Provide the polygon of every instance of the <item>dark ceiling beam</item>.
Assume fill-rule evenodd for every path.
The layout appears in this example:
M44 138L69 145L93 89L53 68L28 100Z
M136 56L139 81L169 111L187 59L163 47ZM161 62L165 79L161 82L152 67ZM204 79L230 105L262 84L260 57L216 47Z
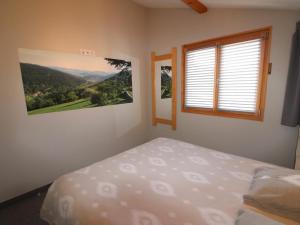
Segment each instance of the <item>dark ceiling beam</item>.
M182 1L194 10L201 14L206 13L208 10L206 6L198 0L182 0Z

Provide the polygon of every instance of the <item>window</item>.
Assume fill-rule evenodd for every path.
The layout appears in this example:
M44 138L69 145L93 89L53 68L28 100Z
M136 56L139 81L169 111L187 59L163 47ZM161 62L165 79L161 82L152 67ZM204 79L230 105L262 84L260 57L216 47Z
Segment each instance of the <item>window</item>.
M183 60L182 111L187 112L230 117L255 120L263 120L266 87L268 68L271 28L265 28L258 30L224 37L186 45L183 46Z

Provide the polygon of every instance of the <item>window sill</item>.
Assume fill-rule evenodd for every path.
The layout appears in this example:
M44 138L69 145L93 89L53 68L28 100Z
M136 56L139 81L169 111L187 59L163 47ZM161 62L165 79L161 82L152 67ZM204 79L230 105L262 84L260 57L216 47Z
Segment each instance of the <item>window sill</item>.
M206 115L223 117L232 118L249 120L258 121L263 121L263 113L259 114L255 113L247 113L239 112L215 111L208 109L202 109L190 107L183 107L181 112L188 113L201 114Z

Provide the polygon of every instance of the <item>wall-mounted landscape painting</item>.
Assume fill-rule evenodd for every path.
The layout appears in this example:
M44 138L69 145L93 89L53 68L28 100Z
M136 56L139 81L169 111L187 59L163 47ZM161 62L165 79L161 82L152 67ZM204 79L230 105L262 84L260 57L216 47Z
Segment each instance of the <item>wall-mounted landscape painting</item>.
M20 64L24 89L26 100L27 111L29 115L63 111L87 108L128 103L133 103L132 76L132 67L131 62L125 60L79 55L24 49L19 49Z
M171 98L172 96L172 67L170 66L161 66L161 99Z

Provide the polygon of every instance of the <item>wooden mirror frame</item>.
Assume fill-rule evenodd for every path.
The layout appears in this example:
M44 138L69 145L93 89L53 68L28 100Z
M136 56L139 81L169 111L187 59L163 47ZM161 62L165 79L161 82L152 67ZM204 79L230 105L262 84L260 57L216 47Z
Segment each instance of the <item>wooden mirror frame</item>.
M177 83L176 85L177 79L177 50L176 48L172 48L172 52L168 54L162 55L158 55L157 56L155 52L152 52L151 57L152 83L152 123L155 127L158 123L172 126L172 130L176 130L176 118L177 96ZM171 60L172 68L172 107L171 120L162 118L158 118L156 114L156 87L155 83L156 79L156 74L155 63L159 61L163 61L166 60Z

